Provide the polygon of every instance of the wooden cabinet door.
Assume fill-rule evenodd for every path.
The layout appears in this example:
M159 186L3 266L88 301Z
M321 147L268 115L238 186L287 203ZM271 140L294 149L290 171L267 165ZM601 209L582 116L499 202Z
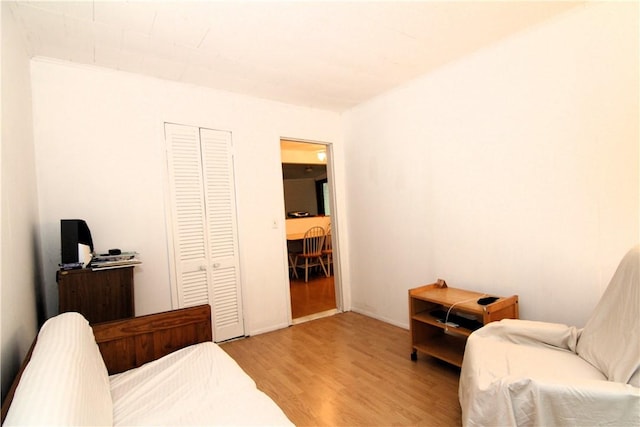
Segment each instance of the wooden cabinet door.
M133 267L95 271L88 269L83 269L58 272L59 302L59 312L79 312L92 324L96 323L133 317L135 315L134 304Z

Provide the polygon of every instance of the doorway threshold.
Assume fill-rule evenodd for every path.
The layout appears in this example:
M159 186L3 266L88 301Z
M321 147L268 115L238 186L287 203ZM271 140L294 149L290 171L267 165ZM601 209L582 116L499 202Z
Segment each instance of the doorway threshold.
M339 312L336 308L316 313L301 317L292 319L292 325L303 323L314 320L335 315Z

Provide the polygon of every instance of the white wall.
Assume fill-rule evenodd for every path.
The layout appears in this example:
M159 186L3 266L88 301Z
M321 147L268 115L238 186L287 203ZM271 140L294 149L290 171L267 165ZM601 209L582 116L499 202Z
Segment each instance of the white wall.
M407 289L443 278L451 285L501 295L519 294L521 317L584 325L623 255L639 240L638 19L638 3L599 3L579 8L444 67L420 79L351 110L344 118L349 212L352 308L402 326L408 326Z
M20 32L17 27L8 2L1 2L2 37L1 98L2 107L1 120L2 137L0 166L1 172L1 241L0 284L1 306L0 314L1 334L2 397L4 397L19 366L36 334L42 301L39 290L37 247L37 205L30 83L29 78L29 58Z
M165 218L165 192L166 174L163 127L165 121L231 131L234 145L241 271L247 332L253 334L288 325L288 284L280 146L281 136L332 142L341 153L340 119L337 114L293 106L109 70L75 65L36 58L32 63L35 133L43 255L47 287L47 305L49 316L57 312L56 266L60 259L59 219L69 217L85 219L91 230L96 250L103 251L112 248L138 251L143 264L135 270L136 315L171 309L170 285ZM338 186L342 181L342 166L338 165ZM279 228L271 227L276 220Z

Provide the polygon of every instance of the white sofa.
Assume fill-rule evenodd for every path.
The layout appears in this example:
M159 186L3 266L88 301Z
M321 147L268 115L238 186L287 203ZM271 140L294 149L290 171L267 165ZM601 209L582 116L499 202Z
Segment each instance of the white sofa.
M489 324L470 335L466 345L459 385L459 398L462 410L462 421L464 426L505 426L509 425L530 426L593 426L640 426L640 247L635 247L625 256L591 317L583 329L550 323L508 319Z
M137 347L147 352L152 349L151 329L160 323L170 325L159 334L168 337L159 347L167 349L168 355L117 374L109 375L91 326L79 313L65 313L48 320L41 329L34 348L16 387L3 425L85 425L89 426L134 425L286 425L292 425L281 409L265 394L258 390L253 380L219 347L211 341L198 343L173 351L172 346L189 332L167 332L177 322L188 323L187 327L195 325L187 311L168 314L173 318L148 316L138 323L136 319L116 322L116 328L96 325L101 334L111 336L127 334L130 328L146 337L147 343L141 346L133 344L115 345L121 349L115 353L114 359L120 359L119 363L128 358L126 349Z

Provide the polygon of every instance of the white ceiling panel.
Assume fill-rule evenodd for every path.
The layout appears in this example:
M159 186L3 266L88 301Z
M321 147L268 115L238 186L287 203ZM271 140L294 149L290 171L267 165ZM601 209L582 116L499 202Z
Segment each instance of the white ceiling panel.
M176 7L170 4L164 4L156 10L152 28L150 35L161 40L165 40L169 43L192 48L198 48L204 37L207 33L210 25L205 16L203 16L187 9L176 9Z
M89 1L91 0L84 1L80 0L72 3L78 4L89 3L93 5L93 16L92 21L99 22L126 30L131 30L147 34L150 34L156 15L156 3L151 1ZM179 2L176 2L174 7L178 7ZM55 1L50 2L55 4Z
M175 61L154 55L149 54L144 56L141 65L143 74L153 75L154 76L162 79L173 80L180 80L184 72L186 67L185 63Z
M118 65L117 69L133 73L142 73L143 69L142 66L142 62L144 57L138 53L131 53L130 51L119 49L119 54ZM157 77L154 73L152 76Z
M102 67L117 69L119 68L119 64L121 52L120 48L113 48L107 45L96 45L95 52L95 65Z
M84 25L90 26L97 48L106 47L113 49L120 49L122 45L124 29L111 26L98 22L82 21Z
M224 1L128 1L80 0L76 1L11 2L10 9L24 29L28 52L35 56L44 56L101 66L306 106L340 112L390 89L518 32L522 31L584 2L554 1L525 2L515 1Z
M50 11L51 13L74 17L80 19L89 20L93 20L93 2L87 1L82 2L70 1L36 1L34 2L24 2L35 8Z

